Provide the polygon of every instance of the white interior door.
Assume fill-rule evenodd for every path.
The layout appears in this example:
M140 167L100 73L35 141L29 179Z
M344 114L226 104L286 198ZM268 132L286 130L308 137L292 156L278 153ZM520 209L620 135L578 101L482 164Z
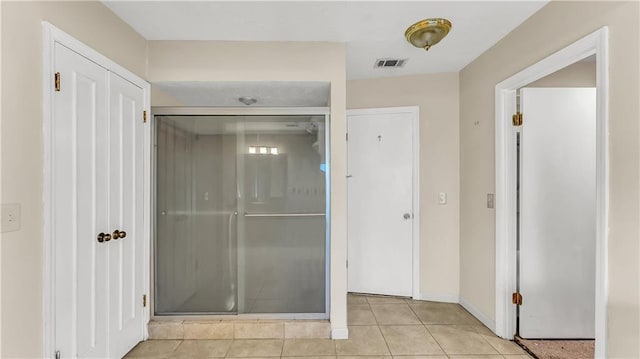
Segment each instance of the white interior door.
M146 165L143 160L144 141L142 113L144 90L115 74L110 73L109 163L108 174L109 180L109 222L111 227L112 239L109 244L109 353L110 357L122 357L143 338L143 327L144 323L142 299L143 293L143 246L144 230L142 226L143 220L143 170ZM118 239L115 231L124 232Z
M63 357L104 358L108 356L107 341L107 269L107 243L97 241L97 233L109 231L107 208L107 135L107 91L108 71L60 44L55 44L55 69L61 74L62 84L60 91L54 93L53 100L54 115L52 127L53 177L52 191L54 207L52 212L54 227L53 237L55 281L54 291L55 325L55 346Z
M122 357L143 338L144 320L143 314L144 212L144 186L143 169L144 139L142 118L144 90L138 87L64 46L55 43L54 70L60 73L61 87L53 96L52 143L52 208L54 269L55 350L60 352L61 357L95 358Z
M592 88L526 88L521 90L521 106L524 117L521 140L520 221L520 291L523 296L523 303L520 307L519 332L522 338L595 338L595 267L596 189L596 90Z
M413 252L412 248L413 222L413 143L412 127L415 114L408 112L400 112L394 113L380 108L380 111L370 110L364 112L352 111L348 115L348 291L353 292L406 296L411 296L413 287L412 278Z

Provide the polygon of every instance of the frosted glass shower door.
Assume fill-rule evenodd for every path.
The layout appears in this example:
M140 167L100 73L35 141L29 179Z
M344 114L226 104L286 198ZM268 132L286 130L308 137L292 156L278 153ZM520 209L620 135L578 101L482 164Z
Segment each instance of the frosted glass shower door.
M214 122L205 118L194 118L186 116L156 116L156 223L155 246L155 313L163 314L235 313L237 309L236 242L236 137L235 125L223 120Z
M262 117L245 117L244 133L238 153L239 180L240 187L239 212L242 217L238 246L239 254L239 311L249 313L325 313L326 190L325 135L325 116L286 116L272 119L266 122Z
M260 116L167 115L155 117L156 143L156 210L155 253L155 315L190 314L292 313L325 314L326 280L327 217L325 116Z

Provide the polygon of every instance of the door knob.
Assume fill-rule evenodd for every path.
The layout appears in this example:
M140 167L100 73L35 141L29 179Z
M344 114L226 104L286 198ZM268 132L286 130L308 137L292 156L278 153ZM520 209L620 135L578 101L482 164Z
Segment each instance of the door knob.
M103 243L104 242L104 238L105 234L103 233L99 233L97 236L97 240L99 243Z
M104 235L104 241L108 241L107 242L111 240L111 234L107 233L105 234Z
M405 213L403 216L404 219L407 220L411 218L411 214L409 213Z
M126 237L126 232L124 231L116 230L112 233L112 237L115 241L116 240L119 238L121 238L121 239Z

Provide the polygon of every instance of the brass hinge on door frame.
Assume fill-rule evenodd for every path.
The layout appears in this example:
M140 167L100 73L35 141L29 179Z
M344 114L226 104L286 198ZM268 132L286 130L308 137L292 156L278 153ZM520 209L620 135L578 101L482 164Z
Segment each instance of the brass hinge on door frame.
M512 116L513 127L514 126L516 126L517 127L522 125L523 123L523 117L522 113L518 112Z
M143 305L143 307L146 307L147 305L147 296L145 293L143 296L143 301L142 299Z
M61 77L60 72L56 72L54 76L54 83L55 91L58 92L60 91L60 79Z
M144 111L143 112L143 123L146 123L147 121L147 114L146 110Z
M515 292L513 293L512 294L512 303L518 305L522 305L523 299L522 300L522 296L519 292Z

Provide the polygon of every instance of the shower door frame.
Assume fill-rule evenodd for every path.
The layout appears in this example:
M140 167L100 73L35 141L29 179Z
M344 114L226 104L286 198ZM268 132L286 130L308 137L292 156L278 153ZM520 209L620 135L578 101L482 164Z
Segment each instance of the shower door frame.
M159 106L151 108L150 122L151 130L151 174L150 205L151 211L150 246L150 265L150 291L151 295L149 299L151 320L183 320L207 318L212 319L230 319L235 317L245 319L329 319L330 307L330 268L331 260L330 256L331 240L330 236L331 230L330 214L331 194L330 117L330 108L326 107L170 107ZM156 238L157 212L156 204L157 159L156 142L157 138L155 116L281 116L325 116L325 161L326 165L325 178L325 267L325 313L232 313L226 314L221 313L201 314L156 314L155 310L156 288Z

